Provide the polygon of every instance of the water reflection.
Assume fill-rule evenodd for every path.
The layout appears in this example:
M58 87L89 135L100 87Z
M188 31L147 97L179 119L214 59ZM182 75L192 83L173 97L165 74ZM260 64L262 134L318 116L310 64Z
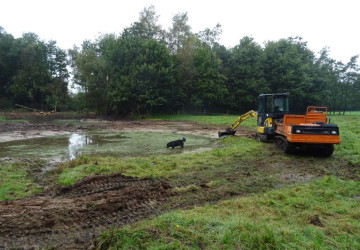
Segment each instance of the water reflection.
M75 159L80 153L81 155L82 150L84 147L93 143L93 140L85 134L78 134L74 133L76 134L71 134L71 136L69 138L69 144L68 148L69 152L69 158L70 160Z

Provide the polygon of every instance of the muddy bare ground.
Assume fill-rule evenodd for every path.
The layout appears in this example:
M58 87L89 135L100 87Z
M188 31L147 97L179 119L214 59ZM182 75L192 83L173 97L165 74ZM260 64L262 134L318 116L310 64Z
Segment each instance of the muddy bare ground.
M142 218L146 218L159 212L159 204L164 201L171 193L170 186L164 182L128 177L118 174L93 176L85 179L72 186L52 189L40 195L12 201L4 201L0 203L0 249L17 248L25 249L40 248L75 249L91 249L94 238L104 229L117 226L117 227L134 222Z
M217 130L224 130L224 126L218 125L207 125L191 122L168 121L130 120L115 120L107 118L87 118L67 116L55 113L50 115L42 115L34 113L17 113L0 113L0 115L5 116L9 119L26 119L26 121L13 121L9 122L5 121L0 121L0 142L2 142L30 138L57 135L66 134L77 131L92 129L113 129L119 131L128 131L169 132L188 133L209 137L216 138L218 137ZM237 132L237 135L248 137L253 137L255 132L242 129ZM53 122L60 119L78 119L78 123L74 123L70 121L61 125Z

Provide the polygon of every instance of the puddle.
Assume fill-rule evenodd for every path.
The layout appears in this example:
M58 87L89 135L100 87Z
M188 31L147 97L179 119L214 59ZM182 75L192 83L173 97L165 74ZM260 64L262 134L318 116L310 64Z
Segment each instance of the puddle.
M13 141L4 142L0 143L0 158L22 158L43 159L54 162L58 162L71 160L82 154L101 156L125 157L146 156L164 154L176 154L196 152L200 152L208 149L215 144L215 140L200 136L171 133L145 132L123 132L119 133L111 132L92 132L90 133L74 133L66 135L35 138ZM185 148L183 149L178 148L172 149L166 149L167 142L178 139L186 137Z

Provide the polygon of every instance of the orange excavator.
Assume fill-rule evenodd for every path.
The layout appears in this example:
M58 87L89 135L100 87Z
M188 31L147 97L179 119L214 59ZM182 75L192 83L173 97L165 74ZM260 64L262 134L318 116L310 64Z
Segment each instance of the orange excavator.
M327 116L327 107L318 107L312 106L308 107L305 115L297 115L289 114L289 105L288 99L289 93L277 93L275 94L261 94L258 98L258 107L257 112L250 111L241 116L225 131L217 133L221 137L235 134L237 126L245 119L255 116L257 117L257 129L256 138L262 142L273 140L276 146L281 149L286 153L291 153L303 149L314 149L319 154L325 156L332 156L334 149L334 144L340 144L339 127L335 124L329 124Z

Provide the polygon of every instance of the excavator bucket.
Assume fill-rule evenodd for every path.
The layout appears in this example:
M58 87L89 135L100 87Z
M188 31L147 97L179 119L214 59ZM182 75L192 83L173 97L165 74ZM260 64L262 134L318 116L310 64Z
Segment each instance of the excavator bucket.
M223 138L229 136L234 136L236 132L237 131L230 128L229 128L227 129L225 130L227 131L220 131L218 132L218 136L219 138Z

